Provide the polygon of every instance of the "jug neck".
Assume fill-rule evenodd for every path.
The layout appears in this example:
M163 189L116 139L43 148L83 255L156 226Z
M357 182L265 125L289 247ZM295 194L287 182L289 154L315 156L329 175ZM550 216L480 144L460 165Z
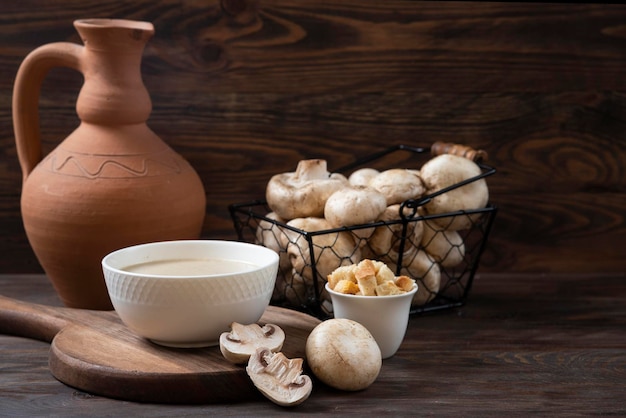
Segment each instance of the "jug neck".
M118 19L87 19L74 21L74 25L84 44L83 55L81 59L81 70L85 80L77 99L76 108L79 117L82 121L97 124L132 124L145 122L150 115L152 108L150 97L141 77L141 61L146 42L155 34L152 23Z

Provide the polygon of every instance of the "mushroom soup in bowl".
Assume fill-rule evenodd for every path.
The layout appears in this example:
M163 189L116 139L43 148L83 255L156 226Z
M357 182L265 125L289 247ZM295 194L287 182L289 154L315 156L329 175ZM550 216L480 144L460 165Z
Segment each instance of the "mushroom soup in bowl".
M125 325L135 333L158 344L177 347L195 347L217 345L222 332L228 331L231 323L236 322L247 324L258 321L269 304L275 283L278 266L278 256L276 252L260 245L231 241L209 240L183 240L158 242L138 245L117 250L103 258L102 263L106 286L114 308Z

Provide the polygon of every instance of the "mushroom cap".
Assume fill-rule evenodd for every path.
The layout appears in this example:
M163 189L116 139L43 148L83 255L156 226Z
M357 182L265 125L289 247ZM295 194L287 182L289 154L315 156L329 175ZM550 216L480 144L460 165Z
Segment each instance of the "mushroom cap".
M354 171L348 178L350 185L355 186L365 186L369 185L370 181L380 173L379 171L373 168L362 168Z
M326 202L324 210L324 218L334 227L350 226L366 224L376 221L386 208L386 199L384 195L372 187L364 186L353 186L343 188L333 193Z
M449 154L442 154L431 159L422 166L420 172L428 193L428 195L481 174L481 169L477 164L466 158ZM488 204L489 194L486 179L482 178L460 187L451 190L433 198L423 206L426 214L444 214L464 210L471 210L483 208ZM479 214L475 216L456 216L452 218L446 217L436 219L432 221L450 230L468 229Z
M255 235L257 244L260 244L277 252L279 256L279 267L281 271L286 271L286 269L290 267L289 259L284 244L285 238L285 231L283 227L275 223L261 219L258 224ZM281 218L274 212L271 212L265 215L268 218L277 222L286 223L286 221Z
M436 296L440 289L441 283L441 270L439 264L435 261L424 251L420 249L412 259L407 259L403 260L403 265L399 274L408 276L414 279L418 282L418 292L413 296L412 307L421 306L431 301ZM390 264L389 267L396 272L397 265Z
M380 349L370 332L360 323L347 319L335 319L325 320L314 328L307 339L306 346L306 356L309 367L315 376L321 381L334 388L347 391L355 391L365 389L375 381L379 374L382 364L382 357Z
M362 247L362 256L366 258L381 259L386 262L397 262L399 254L403 227L402 223L389 223L389 224L378 226L369 238L366 245ZM410 221L407 225L405 244L403 251L403 259L411 258L418 248L421 241L424 227L422 221ZM395 204L388 206L378 219L378 221L390 222L402 219L400 215L401 204Z
M465 247L463 239L457 231L444 229L438 226L434 223L430 221L425 221L424 224L425 225L421 243L422 248L436 261L443 267L453 267L458 265L463 261L465 254Z
M222 333L219 340L220 350L224 357L231 362L235 364L243 364L247 362L252 354L260 347L264 347L274 352L278 351L282 348L285 338L284 332L279 326L272 324L267 324L262 327L256 323L245 325L234 322L231 325L231 331Z
M338 173L328 173L327 168L327 161L319 159L311 160L301 160L298 164L295 172L280 173L273 176L268 183L266 189L266 200L269 207L281 218L287 220L302 217L323 217L325 203L329 196L337 190L349 184L346 177Z
M388 207L390 205L401 203L409 199L416 199L422 196L425 191L424 185L417 170L395 168L387 170L381 172L369 182L369 186L381 192L386 198Z
M251 355L246 368L247 373L255 386L264 396L273 402L281 406L294 406L302 403L309 397L312 390L312 382L309 376L302 374L303 358L288 359L282 352L275 353L264 347L260 347Z
M263 219L258 223L255 235L257 244L260 244L273 250L279 254L279 268L271 301L280 301L285 298L284 293L285 283L286 277L291 273L291 263L286 248L285 228L280 225ZM264 216L274 221L282 223L287 223L281 218L274 212L270 212Z
M324 278L339 266L358 262L361 258L360 250L350 233L346 231L339 231L310 236L314 247L315 265L319 276ZM311 281L312 277L310 269L311 263L309 243L303 235L291 231L287 232L290 238L287 248L293 270L299 273L306 279ZM290 220L287 225L309 232L323 231L333 229L332 225L324 218L309 217Z
M293 306L299 307L300 306L305 306L313 295L313 285L310 280L306 280L296 271L292 269L286 277L283 284L282 292L286 300Z

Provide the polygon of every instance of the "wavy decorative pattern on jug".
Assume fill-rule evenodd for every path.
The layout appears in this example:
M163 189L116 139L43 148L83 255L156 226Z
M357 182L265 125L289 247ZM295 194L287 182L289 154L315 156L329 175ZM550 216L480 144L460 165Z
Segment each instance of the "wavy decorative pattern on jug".
M148 177L180 173L182 169L179 159L167 150L155 153L120 155L87 154L58 149L47 156L42 163L43 167L57 174L93 179L100 178L125 178Z

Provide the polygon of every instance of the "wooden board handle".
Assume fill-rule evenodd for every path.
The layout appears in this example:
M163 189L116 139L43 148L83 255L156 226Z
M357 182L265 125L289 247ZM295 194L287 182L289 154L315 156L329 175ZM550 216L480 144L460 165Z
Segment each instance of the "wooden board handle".
M487 160L487 153L482 150L476 150L468 146L460 144L451 143L447 143L438 141L434 143L431 147L431 154L435 156L443 154L451 154L467 158L475 162L479 162Z
M42 341L51 342L57 333L67 326L73 323L88 323L93 320L89 311L84 311L71 308L47 306L16 300L0 295L0 333L4 334L30 338Z

